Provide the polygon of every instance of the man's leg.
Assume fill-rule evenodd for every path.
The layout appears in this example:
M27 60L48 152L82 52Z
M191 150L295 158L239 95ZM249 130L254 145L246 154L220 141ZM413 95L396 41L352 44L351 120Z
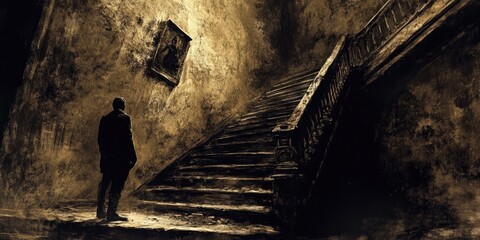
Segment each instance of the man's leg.
M105 208L105 199L106 193L111 182L111 178L108 173L103 173L102 178L102 179L99 184L98 188L97 199L97 209L96 214L97 218L104 218L106 217Z
M126 180L128 176L128 172L122 172L124 173L115 174L112 178L112 183L109 195L109 201L107 215L107 220L112 221L127 221L128 219L117 214L117 209L121 195L121 193L124 187Z

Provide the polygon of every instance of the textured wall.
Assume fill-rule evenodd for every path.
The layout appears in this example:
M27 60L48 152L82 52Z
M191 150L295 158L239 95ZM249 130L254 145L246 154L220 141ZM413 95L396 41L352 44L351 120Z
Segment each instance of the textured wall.
M294 34L291 41L291 50L290 68L294 71L302 70L323 65L324 60L328 57L340 36L347 34L354 34L360 31L365 25L377 12L386 1L384 0L331 0L300 0L294 2L291 12L292 25L291 30Z
M470 208L478 205L479 185L477 180L480 176L480 90L480 36L477 28L473 33L469 33L468 38L456 44L418 74L408 83L406 88L394 102L392 107L386 112L379 126L378 133L378 142L381 147L381 159L391 184L419 206L433 205L435 210L442 211L441 206L451 208L449 212L463 221L479 221Z
M244 111L246 104L261 93L269 83L268 79L288 71L294 72L321 65L341 35L358 31L377 10L384 0L365 2L356 0L306 1L246 0L242 1L180 0L165 1L131 0L108 0L90 1L56 0L45 32L40 32L41 40L34 59L27 68L25 83L18 94L8 127L3 136L1 178L7 192L23 198L30 203L62 197L93 197L99 177L96 135L100 115L110 112L112 99L119 94L127 99L127 112L132 116L135 140L139 161L126 184L130 190L142 183L192 146L228 116ZM146 72L154 52L159 23L167 19L172 19L193 38L180 85L173 89ZM283 65L294 64L287 70Z
M275 51L265 39L264 24L258 20L264 7L261 1L233 1L228 4L218 1L137 1L80 1L67 0L55 2L48 30L45 35L44 47L38 50L38 57L30 66L26 82L20 92L12 114L12 119L4 135L2 177L8 185L7 189L24 196L30 201L36 201L38 196L76 196L85 197L92 196L99 177L96 137L99 118L111 110L111 100L119 94L127 99L127 111L132 117L139 162L131 175L128 187L137 186L176 156L181 154L212 129L216 123L241 110L249 99L258 95L261 89L255 87L263 78L252 75L270 67ZM193 38L180 85L173 89L145 72L155 48L154 40L158 32L159 22L171 18Z

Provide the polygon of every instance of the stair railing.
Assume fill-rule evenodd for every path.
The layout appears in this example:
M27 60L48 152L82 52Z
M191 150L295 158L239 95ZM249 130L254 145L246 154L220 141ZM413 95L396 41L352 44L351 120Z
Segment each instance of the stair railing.
M311 196L336 127L345 100L348 94L350 83L349 79L354 69L360 68L404 27L429 5L436 0L388 0L379 11L366 25L359 33L351 37L342 37L327 60L288 120L279 124L273 129L272 134L276 144L276 157L278 163L273 175L273 210L286 227L295 227L298 210L308 201Z
M295 224L296 215L298 211L297 207L301 206L305 198L303 195L310 189L304 183L311 181L313 174L312 170L320 168L321 161L315 161L314 155L322 155L315 149L327 149L334 129L334 119L338 118L340 102L345 98L347 88L345 86L347 77L350 71L349 55L346 47L347 39L343 36L322 68L309 87L307 91L287 121L276 126L273 130L273 136L276 143L276 156L278 164L272 177L274 181L274 210L283 222L290 226Z
M365 25L363 29L352 38L349 48L349 53L353 66L360 66L362 65L383 46L389 41L406 25L411 21L435 0L388 0L372 19Z

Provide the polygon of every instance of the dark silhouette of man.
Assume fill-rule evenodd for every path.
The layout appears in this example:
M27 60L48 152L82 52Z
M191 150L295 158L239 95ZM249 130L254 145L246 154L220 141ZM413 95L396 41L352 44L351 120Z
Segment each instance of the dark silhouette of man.
M118 97L113 100L113 111L101 118L98 136L98 143L101 156L100 163L100 170L103 175L99 185L98 194L97 218L107 218L108 221L127 221L128 219L117 214L116 212L120 197L130 170L134 167L137 159L132 138L132 132L130 116L124 112L126 103L124 98ZM105 214L105 195L110 185L108 209Z

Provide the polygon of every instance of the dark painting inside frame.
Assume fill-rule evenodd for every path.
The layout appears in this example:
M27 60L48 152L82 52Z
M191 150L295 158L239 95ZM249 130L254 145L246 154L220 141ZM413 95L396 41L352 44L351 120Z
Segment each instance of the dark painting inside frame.
M170 20L169 20L162 23L160 37L159 41L152 64L151 69L162 77L168 83L175 86L178 85L182 70L189 46L191 38L175 24Z

